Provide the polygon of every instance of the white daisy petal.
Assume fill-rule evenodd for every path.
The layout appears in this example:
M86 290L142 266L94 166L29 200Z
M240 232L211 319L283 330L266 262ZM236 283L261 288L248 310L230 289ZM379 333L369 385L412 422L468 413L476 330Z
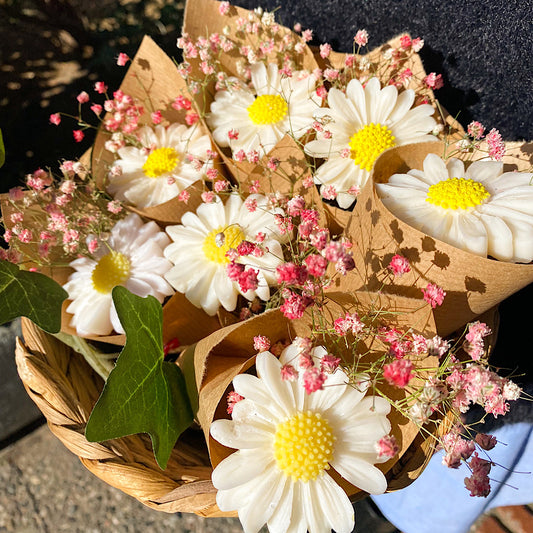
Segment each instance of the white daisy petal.
M320 502L320 507L327 521L332 529L337 533L350 533L353 531L355 519L353 506L346 494L328 474L324 473L319 480L321 485L315 485L315 496Z
M485 227L489 244L487 252L488 254L496 259L504 261L509 261L513 256L513 237L511 229L508 226L501 218L485 214L481 214L481 220Z
M363 397L369 385L363 375L360 392L348 387L346 374L340 369L328 376L323 390L307 394L302 379L291 382L282 381L280 365L290 363L301 369L297 360L301 347L298 339L283 351L279 360L268 351L257 354L256 367L259 377L244 374L236 377L233 383L235 391L245 397L233 406L232 420L216 420L211 427L211 435L221 443L239 450L215 468L212 484L218 489L217 502L223 511L237 510L245 531L257 532L266 521L272 533L328 533L333 529L339 533L350 533L354 525L354 511L347 494L326 471L330 465L354 485L374 493L384 492L386 485L385 476L373 465L383 461L377 457L376 444L390 429L390 423L386 417L391 405L380 397ZM315 347L310 353L319 367L320 359L328 353L324 347Z
M387 488L387 482L385 477L381 471L371 464L355 455L339 453L332 462L332 466L346 479L351 483L362 490L371 494L383 494Z
M471 164L466 171L465 176L467 178L474 179L479 182L483 183L486 181L490 181L502 175L503 169L503 163L498 161L476 161Z
M261 478L259 483L255 486L255 490L251 491L248 504L239 511L239 518L245 532L258 532L263 525L270 519L283 494L285 486L289 483L286 477L273 467L266 470L266 474ZM267 505L260 505L265 501L270 503Z
M291 78L282 78L276 64L271 63L266 66L261 61L251 66L251 90L232 78L228 81L237 84L234 88L218 91L210 108L210 113L207 117L207 123L212 130L215 141L223 147L230 147L234 155L239 149L248 152L256 149L262 157L286 134L289 133L296 138L301 137L312 124L314 111L319 107L319 100L315 95L316 79L311 75L304 76L305 72L294 72ZM238 131L238 137L230 139L227 133L231 130Z
M252 449L259 448L263 446L267 446L272 443L272 434L256 427L251 425L241 426L236 424L231 420L218 420L212 423L210 431L213 438L225 446L230 448L239 449Z
M190 212L184 214L180 225L166 227L167 234L173 242L165 248L164 255L173 264L165 277L172 287L186 296L193 305L202 308L208 315L215 315L220 306L231 312L237 307L238 295L243 294L247 299L252 300L257 297L266 301L270 296L270 284L276 284L275 269L283 260L283 254L280 243L286 242L290 235L281 235L275 223L275 215L284 213L280 208L269 208L267 198L261 195L250 195L248 200L257 202L257 209L252 214L239 194L234 193L229 195L224 204L218 197L214 202L201 204L195 214ZM257 274L258 284L257 288L250 288L230 279L227 268L230 262L227 256L230 249L235 249L245 240L253 243L259 231L264 233L266 238L262 246L271 250L260 257L250 255L236 258L238 263L246 265L245 270L252 268Z
M464 176L465 172L464 167L464 163L460 160L456 158L450 158L446 165L448 172L448 176L451 178L460 178Z
M464 170L464 166L461 160L456 160L458 165L454 165L454 171L458 175L450 176L445 162L436 154L428 154L425 159L423 164L424 174L430 184L435 184L442 180L446 180L450 177L461 177L464 175L464 171L459 169L460 164Z
M324 495L321 490L318 496L316 488L322 488L319 477L313 484L309 483L301 483L302 505L307 524L308 533L322 533L327 531L330 527L328 529L327 517L322 512L321 506Z
M432 116L434 109L428 105L414 107L414 91L406 90L399 94L394 86L387 86L382 89L378 78L372 77L366 84L364 90L359 80L351 80L347 87L345 96L339 89L331 88L328 94L328 108L323 108L315 113L318 120L323 120L331 138L326 141L323 133L317 134L317 139L311 141L305 145L304 150L309 155L327 160L317 168L314 177L315 183L334 187L337 193L336 201L341 208L348 208L355 200L355 196L347 193L353 187L363 187L369 178L372 167L378 156L387 148L408 143L435 140L434 136L430 135L436 124Z
M263 352L258 354L256 360L256 364L258 375L265 385L270 394L281 407L285 409L286 415L289 416L294 413L295 405L295 400L292 388L290 382L280 380L281 370L281 365L277 358L269 352Z
M212 146L208 135L202 135L197 126L189 128L182 124L171 124L168 128L158 125L154 130L148 126L143 127L138 131L143 147L126 146L118 150L118 157L109 173L107 191L119 200L126 201L140 208L150 207L164 203L179 195L180 192L197 181L203 178L207 169L212 168L212 162L206 159L207 151ZM187 163L187 156L191 152L200 160L205 161L201 169L194 171ZM182 171L186 166L186 172Z
M96 260L85 258L75 260L70 265L75 271L64 286L69 295L70 303L66 311L74 315L71 323L79 335L110 335L114 330L118 333L124 333L113 305L111 294L113 287L117 285L125 286L132 293L142 297L153 296L161 302L168 296L172 294L173 290L163 277L173 265L163 257L163 250L161 246L168 242L168 238L160 231L155 223L151 222L144 224L139 216L131 213L114 225L106 242L100 244L100 249L95 256Z
M219 490L225 490L234 488L251 480L264 472L272 461L272 454L264 449L261 448L252 450L240 450L230 455L219 464L213 473L212 480Z
M293 502L295 501L294 494L294 483L285 483L284 487L277 506L274 510L271 517L267 523L270 531L283 533L287 531L291 524L291 516L293 508ZM300 521L292 519L297 523Z

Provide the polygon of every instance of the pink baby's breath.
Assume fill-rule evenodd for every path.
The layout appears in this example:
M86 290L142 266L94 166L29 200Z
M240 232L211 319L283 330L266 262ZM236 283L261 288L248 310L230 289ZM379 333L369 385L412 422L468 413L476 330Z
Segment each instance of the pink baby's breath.
M113 214L117 214L121 212L123 208L122 207L118 201L114 200L113 201L109 201L107 205L107 210Z
M365 46L368 42L368 38L369 36L367 30L363 29L359 30L358 30L354 38L354 42L359 46Z
M489 157L494 160L498 161L502 160L505 153L505 145L499 131L494 128L487 134L485 139L487 143L489 151Z
M319 390L321 390L326 379L326 374L316 367L311 367L306 369L303 375L303 386L307 394L310 394Z
M151 113L151 119L153 124L157 124L156 125L161 123L163 118L160 110L158 110L156 111Z
M406 359L398 359L384 366L383 377L392 385L403 388L407 385L413 376L412 369L413 371L413 366L412 362Z
M296 369L291 365L290 364L286 364L282 366L281 371L281 377L283 381L295 381L298 377L298 373Z
M465 486L470 492L470 496L487 497L489 494L491 489L490 484L490 480L488 476L490 472L492 464L490 461L479 458L478 454L474 453L469 465L472 472L471 476L464 479Z
M444 83L443 82L442 75L440 74L437 75L435 72L433 72L429 74L424 78L424 82L427 87L433 89L433 90L437 90L443 87Z
M399 277L406 273L408 273L411 269L408 260L404 257L396 253L392 258L389 264L388 268L392 271L394 275Z
M254 349L260 352L266 351L269 350L271 343L269 338L265 336L260 335L254 337Z
M186 190L184 190L180 192L178 196L178 201L180 201L186 204L187 204L190 198L190 193Z
M321 358L320 363L320 367L323 372L330 374L334 372L339 366L341 359L336 357L333 355L328 353Z
M320 45L320 56L325 59L326 58L328 58L332 50L332 48L330 44L326 43Z
M99 94L104 94L107 90L108 88L106 84L102 81L97 81L94 85L94 90Z
M185 115L185 120L188 126L191 126L197 123L200 117L197 112L190 111Z
M375 446L379 458L391 458L395 456L399 451L399 447L395 438L393 435L386 435L377 442Z
M477 140L481 139L483 137L485 129L484 127L480 122L476 121L472 121L468 126L467 131L468 131L468 135Z
M442 305L446 292L442 288L437 285L429 282L425 289L422 289L423 295L424 300L431 305L432 308Z
M49 118L50 123L57 126L61 123L61 117L60 113L53 113L55 114L51 114Z
M235 404L245 399L245 398L234 391L230 391L232 392L228 393L227 400L227 412L228 414L232 414Z
M475 438L475 442L484 450L489 450L493 449L496 445L497 441L496 437L488 434L478 433Z
M213 202L215 198L215 194L211 191L204 191L201 195L201 200L207 204L209 204Z
M172 107L177 110L190 110L192 106L192 104L190 100L181 95L177 97L176 98L172 104Z
M117 59L117 65L120 66L125 66L130 59L128 55L124 53L120 52Z

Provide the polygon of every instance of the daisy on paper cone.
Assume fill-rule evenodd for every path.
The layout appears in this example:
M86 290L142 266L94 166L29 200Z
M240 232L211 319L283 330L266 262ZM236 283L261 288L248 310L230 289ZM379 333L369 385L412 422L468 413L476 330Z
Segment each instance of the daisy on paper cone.
M313 157L327 159L314 173L314 181L321 186L321 194L333 187L337 194L336 199L340 207L347 208L355 201L355 191L362 188L367 181L376 159L385 149L404 144L435 140L434 136L430 134L436 125L436 121L432 117L434 110L430 104L424 104L412 108L416 94L411 90L405 90L399 94L395 86L388 86L382 89L378 78L371 78L364 88L358 80L350 80L345 94L334 88L330 89L328 95L328 107L316 110L315 117L324 123L324 131L317 133L317 139L305 144L305 152Z
M503 163L495 161L480 161L472 163L466 170L463 162L452 157L446 162L435 154L428 154L424 160L423 171L414 169L405 174L392 175L387 184L377 184L376 188L384 204L394 215L415 228L453 246L483 257L489 256L503 261L528 263L533 260L533 174L521 172L503 172Z
M189 127L176 123L166 127L159 125L154 128L143 126L137 133L142 147L126 146L118 149L119 158L114 164L108 176L107 190L115 199L128 202L136 207L143 208L159 205L172 199L186 188L204 177L207 169L211 168L212 162L206 160L208 150L212 150L208 135L203 135L197 126Z
M257 150L261 156L269 152L284 135L289 133L297 139L305 133L313 122L313 114L320 105L320 100L315 94L316 79L313 75L304 71L294 72L292 77L281 76L276 64L255 63L251 68L251 89L234 79L235 87L217 92L214 101L211 105L211 112L207 119L215 140L222 147L230 146L234 154L240 150L247 152Z
M282 236L275 223L275 215L284 213L280 208L268 208L268 200L265 196L257 194L249 195L246 204L237 193L232 193L224 204L218 197L211 203L204 203L199 206L196 213L188 212L183 216L181 225L169 226L165 229L173 242L165 249L164 254L175 266L164 276L178 292L184 293L187 299L196 306L202 308L208 315L215 315L221 304L228 311L235 310L239 293L249 300L258 297L265 301L270 297L270 285L276 285L275 269L283 260L281 243L287 240L288 236ZM265 238L260 248L268 252L236 256L236 263L245 265L245 270L254 269L257 274L257 288L243 291L238 283L229 278L227 269L231 262L228 252L236 250L243 241L252 243L259 232L265 233ZM249 203L256 203L256 208L252 213L248 208Z
M377 456L376 445L391 429L386 415L390 412L390 402L380 397L364 396L370 382L366 379L356 388L348 384L348 377L340 368L328 376L322 389L307 395L301 380L283 381L281 377L282 364L297 361L299 350L294 343L282 353L280 361L270 352L258 353L256 361L257 377L247 374L238 375L233 381L235 392L245 398L233 405L232 420L216 420L211 427L211 435L223 445L238 450L220 463L212 473L212 482L218 490L216 498L219 508L224 511L237 510L245 533L257 532L265 522L272 533L298 532L329 533L332 529L338 533L351 533L354 526L354 512L348 496L327 471L332 468L354 485L372 494L382 494L387 488L386 476L373 464L387 461ZM311 352L315 360L328 353L320 346Z
M163 276L172 265L163 256L163 251L169 240L165 233L160 231L155 221L144 224L139 215L131 214L114 225L106 242L100 242L97 250L93 253L93 257L80 257L69 264L75 271L64 286L72 301L66 310L73 315L69 326L74 327L79 335L108 335L114 330L119 333L124 333L112 300L112 288L118 285L124 286L132 293L142 297L152 295L161 302L174 292Z

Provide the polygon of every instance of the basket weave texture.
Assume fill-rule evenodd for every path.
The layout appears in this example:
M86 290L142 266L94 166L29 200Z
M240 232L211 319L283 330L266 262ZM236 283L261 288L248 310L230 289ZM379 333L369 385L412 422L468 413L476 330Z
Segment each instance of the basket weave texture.
M155 461L150 440L146 435L133 435L100 443L89 443L84 436L86 423L103 387L103 381L90 367L81 356L54 337L43 332L29 320L22 319L23 342L17 338L16 357L18 372L28 393L46 418L50 429L70 451L77 455L84 466L103 481L132 496L151 508L166 512L189 512L204 516L231 516L220 511L215 502L216 491L210 480L212 472L202 432L191 430L182 435L174 449L165 471L161 470Z

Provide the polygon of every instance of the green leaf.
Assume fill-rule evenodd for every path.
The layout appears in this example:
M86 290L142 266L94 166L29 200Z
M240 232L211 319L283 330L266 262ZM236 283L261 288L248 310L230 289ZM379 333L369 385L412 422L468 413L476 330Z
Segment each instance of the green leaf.
M24 316L30 319L42 329L50 333L57 333L61 327L61 312L62 302L68 297L68 293L56 282L49 277L40 273L22 270L16 265L7 261L0 261L0 324L8 322L20 316Z
M91 367L97 373L105 380L108 378L110 373L114 367L114 360L118 357L118 353L103 353L90 344L84 339L74 335L70 335L63 332L60 332L54 335L59 340L70 347L75 351L84 357L86 361Z
M86 427L86 438L93 443L138 433L148 433L151 438L156 460L161 469L165 469L172 450L179 436L194 420L182 372L176 364L164 361L162 334L162 306L153 296L142 298L134 295L123 287L118 286L113 289L113 300L121 323L126 333L126 343L105 385L102 393L92 412Z
M5 161L5 149L1 128L0 130L0 167L2 167Z

